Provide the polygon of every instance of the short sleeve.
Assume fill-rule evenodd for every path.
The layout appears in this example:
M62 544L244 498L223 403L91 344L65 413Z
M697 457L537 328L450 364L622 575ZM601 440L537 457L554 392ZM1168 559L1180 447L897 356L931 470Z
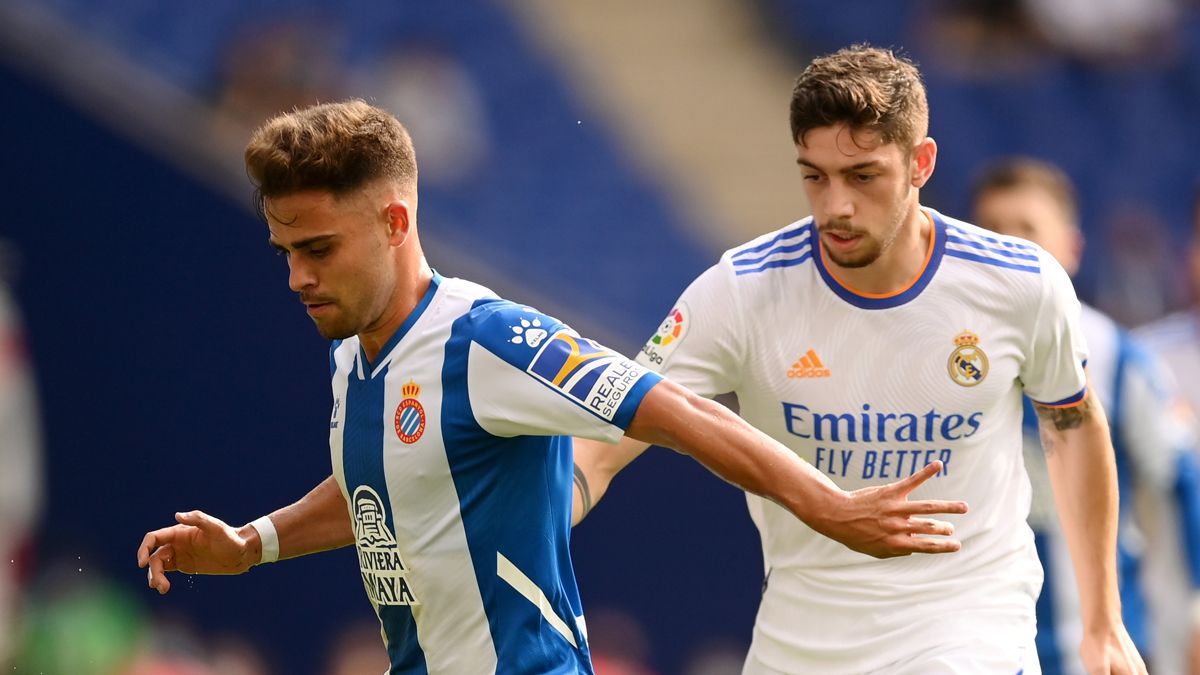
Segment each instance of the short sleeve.
M636 357L638 363L661 374L702 396L710 397L736 390L742 358L739 337L734 330L744 322L739 321L740 303L733 288L734 278L727 264L722 262L708 269L690 284Z
M615 442L623 435L647 391L663 378L620 354L582 336L558 320L532 308L497 299L475 307L468 317L471 340L467 372L469 397L476 421L488 432L498 436L537 435L573 435Z
M1026 394L1039 405L1054 407L1068 407L1082 402L1086 394L1086 376L1084 370L1088 351L1080 326L1081 307L1069 278L1059 263L1043 250L1039 249L1042 286L1033 326L1030 346L1020 371L1020 377Z

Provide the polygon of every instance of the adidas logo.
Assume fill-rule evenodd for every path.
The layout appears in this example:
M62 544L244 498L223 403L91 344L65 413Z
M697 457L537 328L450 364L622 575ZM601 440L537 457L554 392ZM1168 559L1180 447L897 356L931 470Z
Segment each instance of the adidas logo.
M830 370L826 368L813 349L809 349L798 361L792 364L791 368L787 372L787 377L792 378L821 378L830 377Z

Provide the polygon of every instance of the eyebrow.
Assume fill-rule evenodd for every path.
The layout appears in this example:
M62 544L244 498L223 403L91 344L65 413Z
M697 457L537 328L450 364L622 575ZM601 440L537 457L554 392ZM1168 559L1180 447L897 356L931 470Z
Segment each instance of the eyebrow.
M312 237L295 242L291 245L290 250L303 250L322 243L335 239L337 235L333 234L326 234ZM268 242L271 247L280 251L286 252L290 249L274 239L269 237Z
M839 170L841 174L851 173L870 168L876 168L882 165L881 160L872 160L863 162ZM825 172L825 170L812 163L798 157L796 163L801 166L811 168L818 171Z

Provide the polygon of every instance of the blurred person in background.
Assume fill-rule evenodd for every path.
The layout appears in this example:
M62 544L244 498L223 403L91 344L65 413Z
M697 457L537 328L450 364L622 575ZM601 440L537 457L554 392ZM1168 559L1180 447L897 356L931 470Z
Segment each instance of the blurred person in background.
M965 512L965 503L945 500L909 501L907 495L943 468L937 461L889 485L849 492L725 409L577 334L564 324L532 308L500 299L484 287L432 271L418 236L418 167L410 136L396 117L359 99L304 108L272 118L254 133L243 156L273 248L287 260L289 283L323 337L332 340L329 361L333 401L328 435L333 473L300 500L236 529L200 510L175 514L178 524L148 532L136 552L149 586L164 594L172 587L166 573L241 574L257 564L355 545L366 596L380 619L393 673L588 672L592 671L582 607L570 561L571 433L613 443L624 434L679 449L731 482L776 501L823 533L878 556L958 550L949 525L921 515Z
M1178 382L1183 396L1192 412L1200 410L1200 181L1193 192L1192 230L1187 252L1187 273L1190 283L1191 306L1140 327L1134 332L1167 366ZM1195 581L1200 576L1195 567L1182 569L1177 565L1166 565L1172 559L1163 557L1154 568L1150 588L1155 597L1173 606L1177 615L1190 614L1191 620L1182 620L1175 624L1160 626L1156 637L1175 645L1191 644L1188 659L1192 675L1200 675L1200 639L1195 639L1200 623L1200 604L1194 595L1178 592L1186 583ZM1180 523L1165 509L1156 524L1168 533L1178 532ZM1191 550L1200 547L1195 538L1178 541L1178 546Z
M1184 674L1187 643L1195 640L1196 630L1186 603L1174 602L1169 596L1196 598L1200 575L1200 473L1197 469L1195 421L1182 403L1175 380L1167 366L1112 319L1084 303L1080 325L1089 348L1088 368L1092 390L1108 411L1120 487L1120 511L1117 549L1123 617L1132 638L1157 674ZM998 233L1030 240L1054 256L1072 277L1078 271L1084 243L1074 185L1060 168L1040 160L1018 157L998 161L985 168L974 186L973 201L975 223ZM1038 628L1037 645L1043 673L1081 675L1086 671L1074 647L1082 639L1083 621L1067 543L1056 511L1034 412L1027 399L1024 420L1025 464L1034 488L1029 520L1046 577L1037 604ZM1157 598L1151 587L1165 565L1192 572L1178 586Z
M971 512L951 518L964 546L955 556L872 559L830 544L765 500L748 494L749 510L762 539L766 579L744 674L885 672L891 675L1037 673L1035 603L1042 575L1028 524L1030 488L1021 457L1021 395L1032 397L1051 459L1050 475L1075 563L1087 628L1077 645L1092 673L1145 673L1145 667L1121 620L1116 568L1117 474L1103 405L1088 389L1085 342L1078 321L1079 304L1068 276L1050 254L1027 242L994 234L921 206L919 194L934 172L938 148L928 134L929 102L915 65L890 51L859 45L815 59L794 83L790 131L812 216L730 250L689 286L637 359L706 397L735 392L742 416L849 489L905 474L939 456L947 470L921 489L925 495L967 494ZM577 522L605 491L612 477L647 447L627 437L616 448L580 439L575 450L578 473L574 517Z
M15 255L0 241L0 666L8 663L14 647L12 640L17 631L16 614L31 563L34 527L42 504L43 492L41 468L41 434L33 371L27 348L20 315L6 282L15 264Z

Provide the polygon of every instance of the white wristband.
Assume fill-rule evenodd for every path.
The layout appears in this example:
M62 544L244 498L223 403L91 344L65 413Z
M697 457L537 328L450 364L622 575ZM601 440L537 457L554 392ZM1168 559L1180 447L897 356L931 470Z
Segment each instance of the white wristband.
M261 545L261 558L259 563L268 563L277 561L279 556L279 546L278 535L273 523L268 516L263 516L250 523L259 533Z

